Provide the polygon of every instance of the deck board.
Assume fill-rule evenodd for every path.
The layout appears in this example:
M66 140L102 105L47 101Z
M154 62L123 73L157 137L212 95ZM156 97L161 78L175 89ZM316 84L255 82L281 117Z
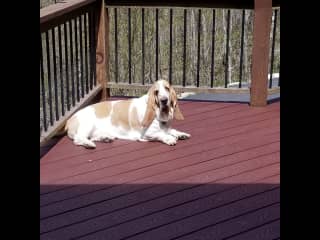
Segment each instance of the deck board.
M169 146L156 142L136 142L117 140L111 143L97 143L97 149L89 150L73 145L70 139L64 137L40 160L40 239L272 239L280 237L279 223L280 193L280 102L276 102L262 108L251 108L247 104L233 103L201 102L181 101L180 107L185 117L184 121L174 121L174 128L191 133L192 139L181 141L175 146Z

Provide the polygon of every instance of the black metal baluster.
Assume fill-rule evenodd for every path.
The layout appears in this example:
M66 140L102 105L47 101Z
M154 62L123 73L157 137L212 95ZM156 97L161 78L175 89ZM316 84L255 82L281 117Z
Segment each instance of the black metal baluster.
M52 98L52 94L51 77L51 67L50 56L49 39L49 32L47 32L45 33L46 39L46 45L47 63L48 77L48 81L49 99L49 108L50 120L50 124L53 125L53 115Z
M117 8L115 8L114 11L115 30L115 36L114 34L115 44L115 82L118 83L118 27L117 18L118 20L117 15Z
M68 54L68 43L67 26L65 22L64 24L64 34L65 52L65 58L66 80L66 96L67 106L67 110L70 110L70 99L69 92L70 94L69 79L69 71ZM70 27L69 28L70 30Z
M158 62L159 48L159 26L158 13L158 9L156 9L156 80L160 79L158 77L159 68L158 64L159 66Z
M187 9L184 9L184 35L183 52L183 86L187 85L186 84L186 42L187 26Z
M80 65L81 81L81 96L83 99L84 95L84 71L83 67L84 63L83 58L83 38L82 15L80 15L79 18L79 34L80 42L79 40L80 54Z
M94 37L93 37L95 29L93 23L93 11L94 10L90 9L88 18L89 17L88 21L89 25L89 49L90 55L89 59L90 73L90 91L93 87L94 81L94 57L95 59L94 51L95 53L94 46Z
M244 34L245 18L245 10L242 10L242 19L241 32L240 53L240 61L239 82L239 88L243 87L242 86L242 79L243 63L243 54L244 38Z
M55 28L52 28L51 31L52 40L52 44L53 62L53 74L54 86L55 104L55 109L56 121L60 120L59 119L58 99L58 93L57 76L57 70L56 55L55 38Z
M72 25L72 20L69 20L69 24L70 44L70 63L71 79L72 95L72 106L75 106L75 89L74 76L74 72L73 55L73 42Z
M228 10L227 13L227 24L226 41L226 54L225 71L225 88L227 88L228 82L228 76L229 72L228 74L229 62L229 45L230 29L230 10Z
M84 24L85 22L84 26L85 42L85 64L86 80L86 93L88 93L89 89L89 76L88 59L88 30L87 17L87 13L85 13L84 16Z
M64 86L63 69L62 51L61 30L61 25L59 25L58 28L58 36L59 54L59 65L60 81L60 85L61 109L61 114L63 117L65 113L64 104Z
M128 48L129 54L128 52L129 57L128 61L129 75L129 84L133 83L132 82L131 75L131 10L132 9L128 8Z
M96 67L96 46L97 42L96 35L96 27L95 29L96 23L96 13L94 9L92 9L92 27L93 43L92 41L93 49L93 70L93 82L95 87L97 84L97 79L96 72L97 74Z
M200 70L200 43L201 27L201 9L199 9L198 12L198 38L197 55L197 74L196 78L197 76L196 83L198 88L200 84L199 85L200 80L199 82L200 74L199 75Z
M169 52L169 83L172 84L172 43L173 37L172 32L173 16L173 9L170 9L170 24L169 22L170 30L170 35Z
M142 36L142 64L142 83L144 86L145 82L144 78L145 62L145 58L144 60L145 54L145 28L144 24L145 26L145 17L144 8L142 8Z
M47 127L47 122L46 117L47 119L46 107L46 103L45 88L44 75L43 58L43 51L42 42L41 33L40 35L40 80L42 100L43 119L43 124L45 131L47 130L48 126Z
M80 87L79 70L79 52L78 46L79 48L78 37L78 18L76 18L74 19L75 37L75 60L76 66L75 70L76 78L76 85L77 101L81 100L80 99Z

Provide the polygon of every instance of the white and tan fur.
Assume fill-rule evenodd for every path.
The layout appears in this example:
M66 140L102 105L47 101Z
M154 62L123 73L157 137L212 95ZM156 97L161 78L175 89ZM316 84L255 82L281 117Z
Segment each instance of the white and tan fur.
M74 144L90 148L96 148L95 141L103 141L107 142L116 139L122 139L140 141L160 141L169 145L175 145L178 139L186 139L190 137L190 134L178 131L170 127L173 118L180 120L184 119L177 103L177 96L174 90L167 81L162 79L155 82L149 90L147 94L141 97L127 100L105 101L85 107L72 116L66 123L65 130L70 138L73 139Z

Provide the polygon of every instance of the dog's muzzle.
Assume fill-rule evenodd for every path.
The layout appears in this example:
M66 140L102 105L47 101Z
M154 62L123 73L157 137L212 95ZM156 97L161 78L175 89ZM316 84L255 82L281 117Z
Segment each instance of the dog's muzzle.
M160 101L162 107L167 107L168 102L168 98L166 97L162 97L161 96Z

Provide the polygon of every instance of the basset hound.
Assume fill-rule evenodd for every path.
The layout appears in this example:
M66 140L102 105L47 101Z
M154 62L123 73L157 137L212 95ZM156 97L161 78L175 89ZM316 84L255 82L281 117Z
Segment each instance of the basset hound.
M146 95L139 98L135 98L127 100L123 100L105 101L90 105L76 112L67 122L64 129L76 145L81 145L87 148L96 148L95 141L109 142L115 139L121 139L139 141L159 141L169 145L175 145L178 139L186 139L191 137L190 134L176 130L170 127L173 118L180 120L184 119L177 102L177 96L175 91L166 80L160 79L153 84Z

